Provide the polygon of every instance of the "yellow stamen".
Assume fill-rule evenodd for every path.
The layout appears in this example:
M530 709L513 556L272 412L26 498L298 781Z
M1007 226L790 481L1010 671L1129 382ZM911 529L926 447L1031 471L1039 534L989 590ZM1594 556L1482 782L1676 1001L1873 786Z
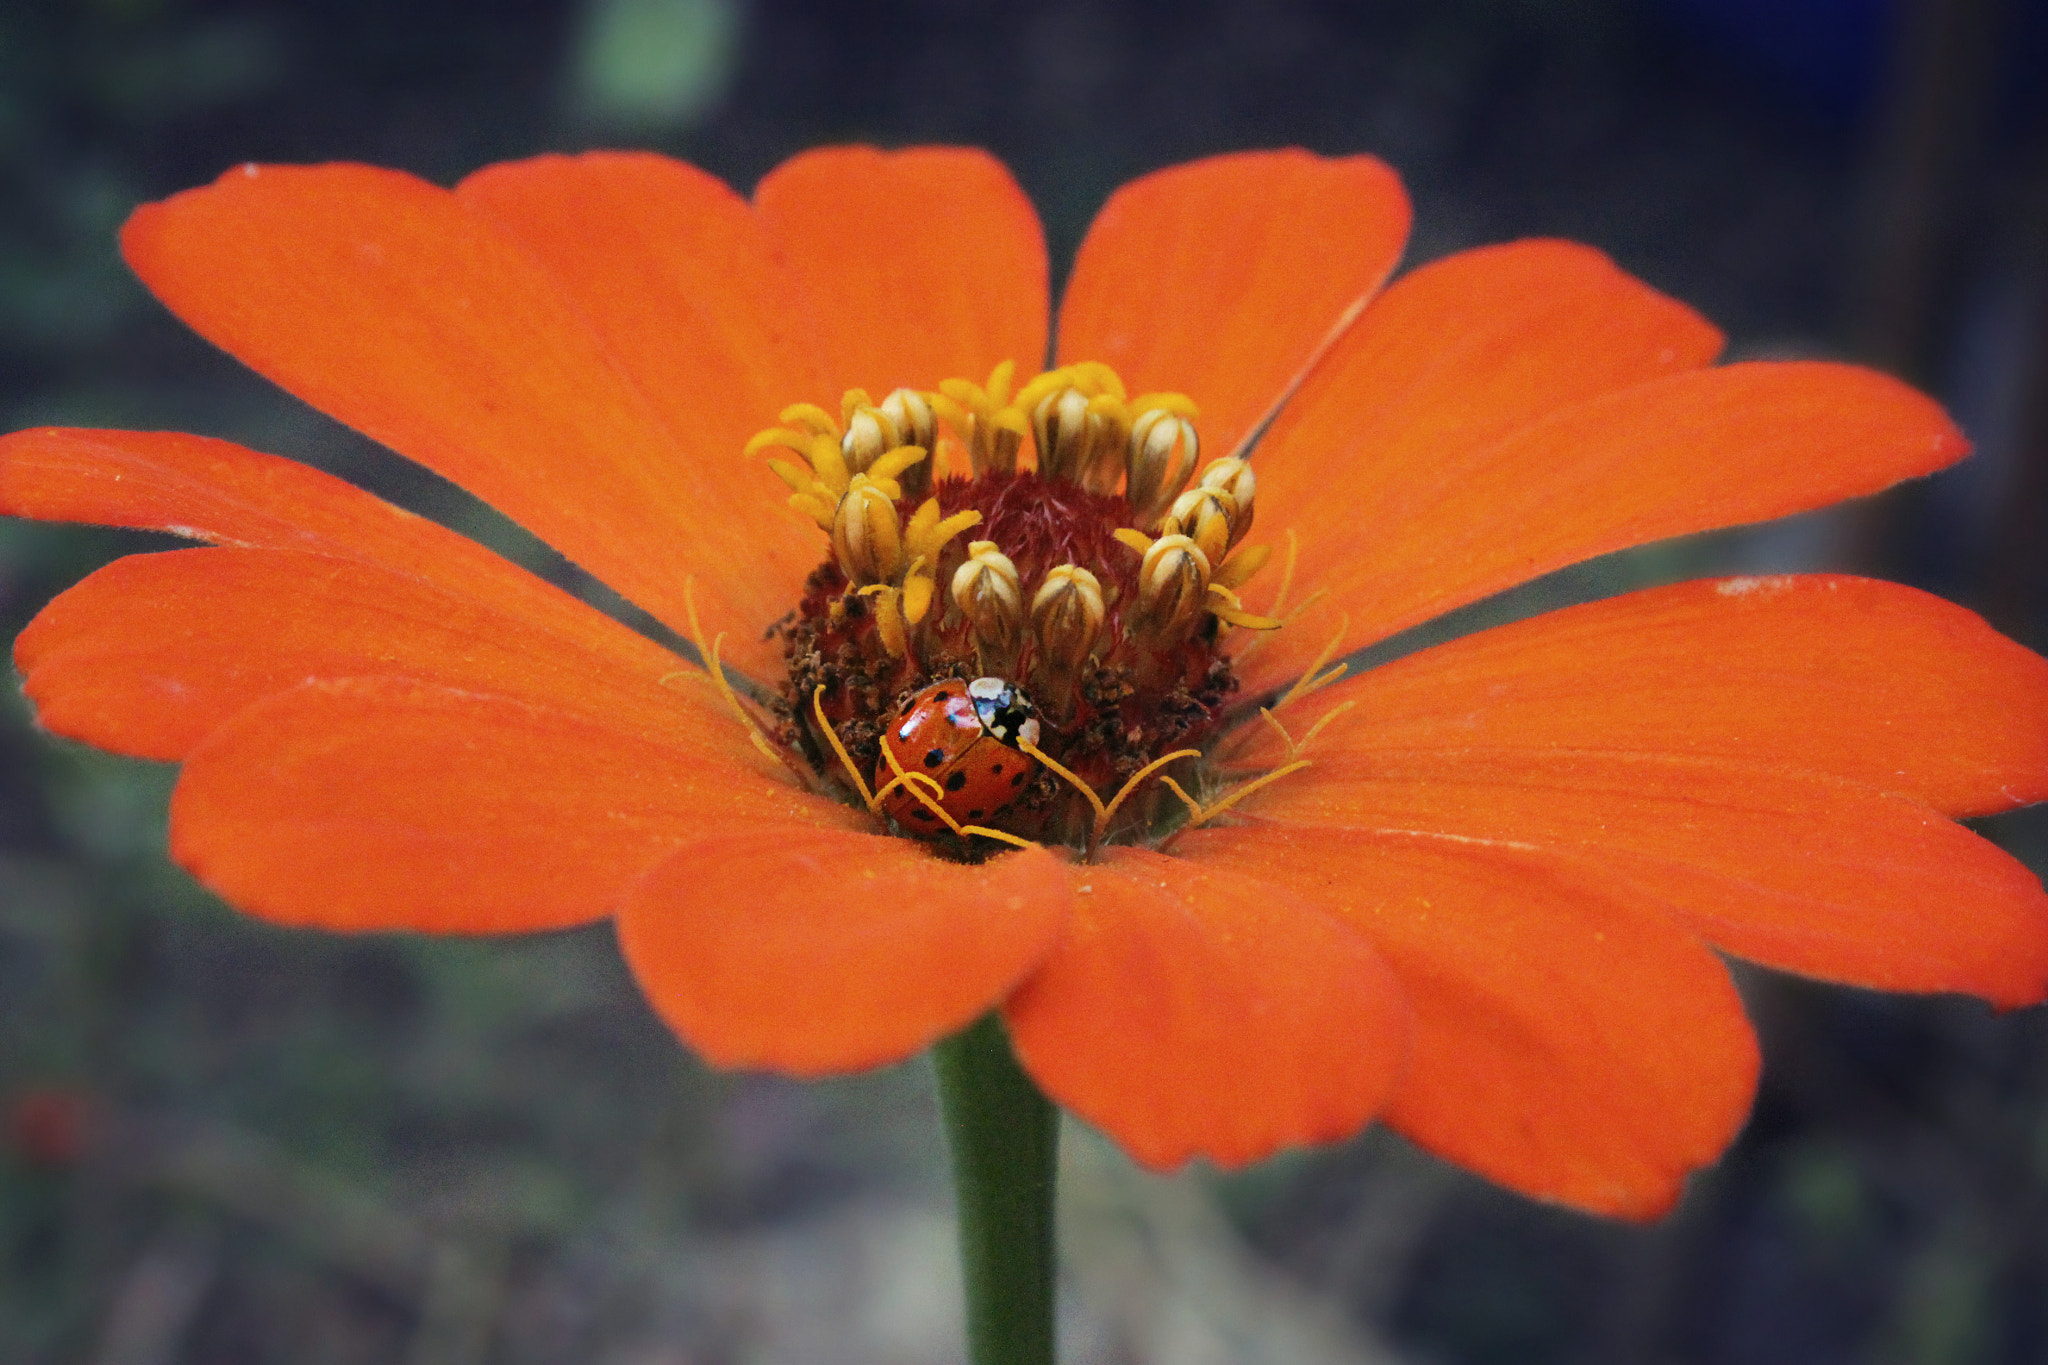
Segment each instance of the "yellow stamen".
M1269 708L1261 708L1259 713L1263 721L1278 734L1285 747L1288 759L1293 760L1301 755L1326 726L1343 714L1355 708L1359 703L1355 699L1343 702L1322 714L1299 741L1295 740L1286 728Z
M1097 823L1102 823L1106 818L1106 807L1090 786L1070 770L1028 740L1020 739L1018 747L1064 779L1085 797L1095 812Z
M1331 708L1318 718L1300 742L1300 749L1305 750L1322 731L1325 727L1342 715L1354 709L1359 703L1354 698Z
M1310 766L1309 759L1295 761L1238 786L1214 803L1200 807L1198 812L1176 833L1197 827L1229 809L1256 792L1286 776Z
M1348 631L1349 613L1341 613L1339 626L1302 676L1279 700L1274 709L1283 709L1340 678L1348 669L1348 663L1340 662L1322 671Z
M1159 846L1161 851L1180 836L1225 812L1249 796L1284 777L1309 766L1309 760L1298 760L1240 785L1212 804L1204 805L1193 798L1169 777L1160 779L1189 807L1190 818L1166 837Z
M871 792L864 778L822 708L822 696L827 687L822 682L815 687L813 695L813 709L817 722L869 811L878 814L877 796ZM882 748L887 752L886 743Z
M810 435L827 434L836 439L842 435L842 427L825 409L813 403L800 402L789 405L778 416L778 421L792 425L800 425L808 429Z
M724 632L717 635L708 651L703 644L703 636L694 596L694 575L685 582L685 603L692 643L707 666L707 672L730 709L738 716L752 743L763 755L780 764L784 762L782 754L772 745L749 712L743 706L721 667L720 654Z
M1117 811L1126 799L1145 779L1172 762L1184 757L1200 757L1200 750L1189 748L1174 751L1152 761L1140 769L1127 780L1107 805L1098 815L1090 839L1090 850L1100 843Z

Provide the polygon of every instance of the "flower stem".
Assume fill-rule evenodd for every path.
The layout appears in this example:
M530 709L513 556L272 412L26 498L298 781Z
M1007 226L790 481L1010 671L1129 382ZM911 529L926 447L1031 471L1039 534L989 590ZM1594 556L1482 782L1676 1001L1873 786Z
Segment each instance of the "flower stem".
M1059 1113L1016 1062L1000 1019L993 1013L935 1047L934 1058L957 1196L970 1365L1054 1365L1054 1201Z

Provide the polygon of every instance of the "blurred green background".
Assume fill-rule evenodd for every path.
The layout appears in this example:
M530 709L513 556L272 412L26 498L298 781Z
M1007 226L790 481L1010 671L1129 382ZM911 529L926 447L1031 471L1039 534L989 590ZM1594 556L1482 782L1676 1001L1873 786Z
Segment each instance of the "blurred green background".
M1222 149L1281 144L1382 154L1405 174L1417 206L1413 260L1520 235L1586 239L1727 327L1737 353L1849 355L1941 393L1981 447L1966 467L1855 509L1605 560L1460 616L1453 630L1586 595L1694 573L1823 567L1885 573L1964 601L2037 648L2048 643L2048 124L2036 74L2048 49L2048 5L2012 0L1426 0L801 4L707 0L312 0L15 0L0 6L0 422L189 429L308 459L472 532L580 591L589 585L491 513L276 392L180 329L124 272L112 243L128 209L250 160L366 159L448 182L485 162L547 150L626 144L671 150L746 187L781 158L818 141L977 142L1014 166L1064 260L1107 192L1137 172ZM960 1349L941 1155L921 1065L817 1087L706 1072L649 1017L603 930L499 943L287 933L235 917L166 863L163 808L173 773L43 739L9 690L0 757L0 1361L105 1363L941 1362ZM1509 1197L1377 1133L1228 1178L1145 1179L1077 1133L1065 1190L1070 1358L1106 1362L2029 1362L2048 1359L2048 1018L1946 1000L1895 1000L1743 972L1768 1062L1757 1113L1741 1143L1660 1226L1613 1226ZM10 637L51 595L147 536L0 524L0 613ZM2043 821L2017 816L1986 830L2046 866Z

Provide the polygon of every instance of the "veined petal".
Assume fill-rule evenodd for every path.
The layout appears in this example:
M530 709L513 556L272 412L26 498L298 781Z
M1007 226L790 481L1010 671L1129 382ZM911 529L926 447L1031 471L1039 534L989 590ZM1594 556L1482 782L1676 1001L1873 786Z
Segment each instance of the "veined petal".
M1110 1133L1140 1162L1167 1169L1199 1155L1231 1167L1262 1158L1284 1146L1333 1140L1356 1132L1379 1111L1406 1062L1408 1023L1400 989L1364 935L1276 885L1220 874L1212 867L1133 848L1119 848L1102 862L1074 869L1075 909L1055 952L1004 1006L1017 1056L1052 1098Z
M823 371L840 387L862 386L878 397L899 385L931 390L948 377L984 377L999 361L1012 360L1028 375L1045 357L1049 307L1048 267L1042 233L1033 207L1002 164L978 149L928 147L890 153L854 145L810 151L785 162L760 182L754 200L774 247L792 270L807 308L790 324L807 332Z
M1710 757L1753 767L1810 771L1905 797L1951 816L1987 814L2048 798L2048 662L1997 634L1972 613L1920 591L1874 580L1818 575L1689 582L1562 610L1418 652L1317 695L1358 702L1357 719L1340 721L1316 742L1346 751L1597 750Z
M213 731L188 756L171 805L173 856L236 907L274 921L345 930L406 929L453 934L528 931L587 922L616 909L630 884L671 849L716 830L848 828L866 816L758 777L743 782L690 746L669 746L553 708L400 679L357 679L309 684L250 705Z
M1597 250L1567 241L1528 240L1466 251L1418 268L1391 284L1321 363L1263 440L1255 458L1261 521L1297 532L1301 555L1296 583L1326 587L1366 545L1401 535L1401 519L1472 477L1474 461L1501 440L1556 412L1600 395L1708 364L1721 351L1722 335L1696 312L1628 275ZM1324 641L1310 623L1263 646L1251 687L1298 672ZM1338 599L1360 631L1369 628L1349 599Z
M1414 1028L1411 1061L1389 1104L1386 1121L1418 1144L1513 1189L1601 1213L1648 1219L1669 1210L1690 1171L1715 1159L1739 1130L1751 1104L1758 1065L1755 1042L1725 968L1704 945L1661 912L1560 881L1525 852L1496 845L1445 845L1393 836L1332 838L1326 831L1247 826L1193 831L1177 850L1221 880L1242 876L1274 883L1364 931L1392 967L1409 1002Z
M519 241L553 276L678 439L693 508L693 555L705 584L716 584L739 622L762 623L781 615L820 556L813 537L803 532L761 461L740 458L747 440L795 398L838 392L814 362L806 317L788 272L769 250L767 231L748 203L715 176L653 153L599 153L502 163L473 174L456 188L457 197ZM765 678L780 664L780 649L750 629L728 640L727 659Z
M1347 745L1342 735L1318 751L1312 768L1272 788L1256 803L1256 816L1338 841L1399 833L1463 844L1512 845L1549 864L1565 886L1590 872L1596 892L1625 881L1647 903L1671 910L1719 948L1772 967L1889 991L1967 991L2006 1007L2039 1002L2048 991L2048 897L2031 871L1992 844L1918 804L1838 780L1711 759L1568 749L1441 749L1410 751Z
M1163 390L1187 392L1201 408L1199 428L1205 453L1227 455L1278 398L1348 308L1378 290L1399 258L1410 223L1410 206L1396 174L1382 162L1367 156L1326 159L1298 149L1218 156L1157 172L1125 185L1111 197L1087 233L1060 308L1059 355L1062 363L1097 359L1114 367L1136 392Z
M694 570L704 575L706 615L720 626L753 633L766 624L726 598L735 578L704 557L689 471L691 452L625 372L556 279L517 241L453 194L401 173L339 163L317 167L242 167L213 184L137 210L123 231L123 250L139 277L187 324L283 388L482 497L673 627L684 628L683 587Z
M708 829L681 845L632 889L617 918L621 946L638 981L659 1014L707 1060L720 1067L764 1067L801 1077L843 1072L899 1061L988 1011L1043 957L1058 935L1071 899L1067 879L1055 855L1035 846L970 867L940 859L916 842L835 828Z
M703 672L597 612L571 618L578 629L509 613L390 569L321 554L265 549L200 549L128 556L97 572L52 602L18 638L15 659L42 723L56 733L138 757L175 761L243 706L311 680L391 674L548 705L660 742L686 743L736 778L756 763L740 722L723 707Z
M1857 367L1815 362L1758 362L1678 373L1568 407L1479 449L1446 444L1395 470L1379 466L1370 449L1347 445L1340 453L1357 462L1342 477L1343 496L1324 493L1350 514L1321 537L1302 529L1304 554L1314 542L1318 568L1296 575L1301 590L1328 589L1330 605L1351 615L1340 650L1357 648L1464 604L1592 556L1682 534L1770 519L1867 494L1953 463L1968 445L1935 403L1893 379ZM1324 643L1313 617L1283 635L1257 667L1260 683L1297 668Z

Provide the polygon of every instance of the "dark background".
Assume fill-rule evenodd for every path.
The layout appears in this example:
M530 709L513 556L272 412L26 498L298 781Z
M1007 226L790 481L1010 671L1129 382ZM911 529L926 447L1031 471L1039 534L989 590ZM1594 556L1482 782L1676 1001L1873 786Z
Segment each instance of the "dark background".
M2025 0L1406 0L1372 3L739 4L738 0L316 0L16 0L0 5L0 428L52 423L191 429L314 460L472 531L552 574L568 572L472 503L295 404L183 332L123 271L112 240L128 209L249 160L367 159L447 182L490 160L605 144L661 147L747 186L781 158L818 141L977 142L1006 158L1043 212L1058 261L1114 186L1150 168L1225 149L1292 143L1385 156L1417 201L1414 259L1520 235L1579 237L1718 320L1740 354L1845 354L1898 372L1943 396L1981 448L1965 468L1841 513L1616 559L1522 593L1509 611L1666 576L1754 567L1847 568L1906 579L1971 605L2038 649L2048 637L2048 5ZM168 866L162 852L167 771L45 741L8 695L0 760L0 1360L30 1362L941 1361L954 1350L941 1157L920 1066L818 1087L706 1073L650 1019L602 931L506 943L323 938L241 921ZM1222 1180L1140 1181L1081 1140L1068 1217L1074 1359L1518 1362L2024 1362L2048 1359L2048 1019L1955 1001L1887 998L1743 972L1768 1064L1750 1129L1670 1220L1647 1229L1603 1223L1511 1197L1376 1134ZM0 619L10 636L49 596L144 537L12 523L0 528ZM1986 830L2043 867L2042 821L2018 816Z

